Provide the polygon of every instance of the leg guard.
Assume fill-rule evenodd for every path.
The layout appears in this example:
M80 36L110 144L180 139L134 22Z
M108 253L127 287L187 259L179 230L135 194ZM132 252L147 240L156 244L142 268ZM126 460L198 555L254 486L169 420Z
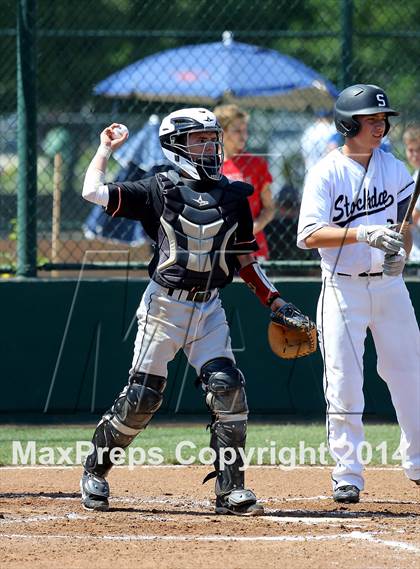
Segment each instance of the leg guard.
M243 516L262 515L264 511L262 506L258 504L255 494L250 490L244 489L244 480L243 459L239 451L245 448L247 425L248 408L244 386L245 382L243 375L228 358L219 358L209 362L202 367L200 378L206 394L206 402L212 414L211 435L210 445L216 452L215 472L207 476L204 482L215 475L216 479L215 491L216 495L216 514L231 514ZM224 454L224 466L220 465L220 453L223 448Z
M112 461L110 455L111 450L115 448L126 448L140 432L145 428L161 405L163 400L162 393L166 385L166 378L159 376L137 372L130 376L129 384L118 397L109 411L105 413L98 425L92 439L93 449L87 458L85 464L85 472L104 478L112 467Z
M209 362L203 366L200 377L206 394L206 402L212 414L211 435L210 447L215 450L217 458L214 465L216 472L208 476L205 480L217 475L216 486L216 496L228 495L233 490L244 488L244 480L243 461L238 449L244 449L246 440L248 408L244 386L245 382L243 375L235 366L232 361L226 358L219 358ZM225 464L223 469L220 468L220 451L227 448L232 448L232 453L225 452L226 461L230 462L232 455L236 453L236 460L230 465Z

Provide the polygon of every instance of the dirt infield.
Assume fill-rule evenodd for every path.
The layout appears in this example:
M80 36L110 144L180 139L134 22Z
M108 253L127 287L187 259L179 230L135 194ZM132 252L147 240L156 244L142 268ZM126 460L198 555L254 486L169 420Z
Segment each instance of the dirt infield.
M109 477L112 495L111 510L106 513L93 513L82 509L78 488L80 468L5 467L0 469L0 547L2 568L26 569L59 567L63 569L137 567L142 569L220 567L235 569L251 568L324 569L341 567L371 569L418 568L420 563L420 488L409 482L399 469L367 469L366 488L358 505L337 506L330 497L329 469L313 467L285 471L271 467L248 468L247 481L264 503L267 515L256 518L213 515L212 486L200 484L208 470L204 467L168 467L115 468Z

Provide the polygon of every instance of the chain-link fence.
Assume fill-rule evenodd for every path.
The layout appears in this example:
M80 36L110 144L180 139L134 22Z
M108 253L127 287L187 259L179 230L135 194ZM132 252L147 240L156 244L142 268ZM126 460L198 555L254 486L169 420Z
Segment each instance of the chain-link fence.
M36 214L36 263L38 270L77 269L82 262L122 262L145 263L151 256L151 247L138 224L107 219L101 209L81 200L84 174L98 144L100 131L113 121L129 125L131 139L111 161L106 180L139 177L162 161L156 132L159 119L176 108L198 105L210 107L233 102L249 114L246 151L260 159L252 174L236 173L254 181L261 192L252 209L266 242L266 259L297 264L303 261L315 262L314 254L301 251L295 245L300 198L307 168L327 151L340 143L331 122L331 109L338 90L354 82L375 83L386 89L394 107L402 111L402 117L395 121L386 143L398 157L405 158L402 134L407 125L420 119L419 73L420 59L420 3L405 3L403 7L390 0L379 2L363 0L267 0L257 3L228 0L160 0L156 2L125 0L2 0L7 6L0 14L0 66L2 73L0 119L0 266L11 273L19 266L19 254L34 243L35 231L27 233ZM18 114L29 111L36 117L36 153L18 154L18 145L29 141L18 134ZM31 50L37 90L32 94L25 92L27 70L18 75L26 50ZM36 213L27 194L31 168L18 172L24 158L30 166L36 155ZM19 129L31 127L23 122Z

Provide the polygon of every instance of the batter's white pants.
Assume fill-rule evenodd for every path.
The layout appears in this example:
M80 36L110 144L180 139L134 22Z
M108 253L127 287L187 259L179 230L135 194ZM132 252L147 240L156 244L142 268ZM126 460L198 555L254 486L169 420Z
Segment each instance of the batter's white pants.
M174 292L173 296L168 296L166 289L153 281L151 281L145 291L137 311L138 327L131 370L155 374L160 376L167 377L167 364L172 361L179 350L183 349L190 363L195 369L198 374L205 363L215 358L225 357L235 361L231 346L230 333L225 313L217 289L213 292L209 301L201 303L183 300L177 300L178 292Z
M363 470L357 451L364 438L362 416L364 407L363 384L363 354L367 328L371 330L377 353L377 372L388 386L401 430L401 449L406 449L402 465L408 477L413 480L420 479L420 334L413 307L406 287L402 277L353 277L324 275L322 289L318 304L317 321L321 350L324 362L324 387L327 406L327 429L330 451L337 464L332 474L333 488L346 485L356 485L361 491L364 487Z

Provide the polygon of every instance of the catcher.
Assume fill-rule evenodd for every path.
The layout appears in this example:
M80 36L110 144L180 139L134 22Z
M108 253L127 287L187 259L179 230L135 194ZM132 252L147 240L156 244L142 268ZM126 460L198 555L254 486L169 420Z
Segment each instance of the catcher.
M93 436L93 449L86 460L81 481L82 503L86 509L101 511L108 510L109 486L106 478L113 465L114 448L126 448L147 425L161 405L167 380L167 365L181 348L196 371L212 418L210 444L217 456L229 448L234 462L220 469L217 458L214 464L215 472L206 478L216 477L216 514L258 515L264 512L252 491L245 488L243 464L239 450L245 447L248 412L244 376L237 367L231 347L228 324L217 290L231 282L236 268L264 305L271 308L274 320L282 330L296 328L302 332L309 321L295 309L286 304L261 270L253 255L258 248L252 231L253 222L247 198L254 191L251 185L241 182L231 182L221 174L223 159L223 134L215 115L206 109L194 108L176 111L164 118L160 127L160 140L163 151L175 169L135 182L106 184L104 180L107 163L111 153L124 143L128 134L118 134L113 123L100 134L101 144L86 173L82 196L87 200L104 206L106 214L138 220L155 243L155 253L149 267L150 282L143 296L137 313L138 329L128 383L99 422Z

